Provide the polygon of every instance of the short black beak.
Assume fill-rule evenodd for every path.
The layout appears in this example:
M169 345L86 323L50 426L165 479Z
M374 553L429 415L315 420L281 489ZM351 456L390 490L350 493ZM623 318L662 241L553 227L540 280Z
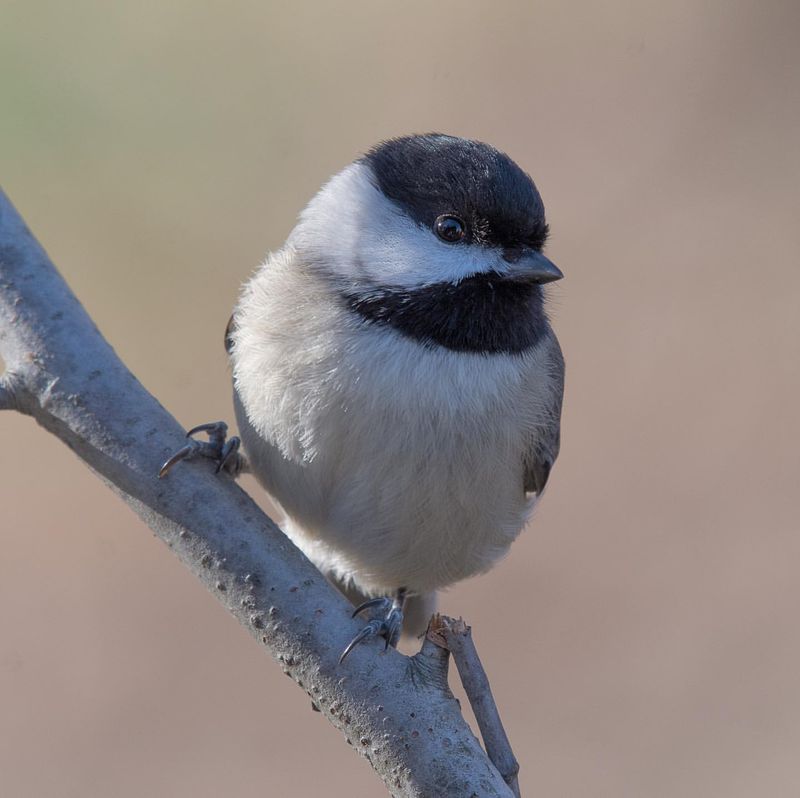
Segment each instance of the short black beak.
M534 250L507 250L503 252L503 259L510 264L506 274L511 278L541 284L559 280L564 276L560 269L541 253Z

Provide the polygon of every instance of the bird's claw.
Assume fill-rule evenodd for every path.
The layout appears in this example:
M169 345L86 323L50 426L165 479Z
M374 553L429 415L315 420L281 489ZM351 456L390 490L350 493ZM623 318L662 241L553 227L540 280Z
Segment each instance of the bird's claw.
M240 439L235 436L226 440L222 447L215 473L219 473L223 470L227 470L232 473L236 473L238 470L237 464L239 456L238 454L241 443Z
M343 662L353 649L363 641L376 637L385 637L384 651L390 646L396 647L399 640L403 622L402 597L393 600L387 597L379 597L366 601L354 609L352 616L353 617L369 609L379 609L380 614L369 621L355 636L345 648L339 658L339 665Z
M161 467L158 474L159 478L164 477L172 468L175 464L182 460L190 460L200 457L206 457L216 462L216 474L224 470L234 476L238 474L241 469L241 457L239 450L241 443L238 437L227 438L227 424L221 421L198 425L189 430L185 436L190 439L187 444L172 455ZM206 432L209 438L208 442L194 440L192 436L199 432Z

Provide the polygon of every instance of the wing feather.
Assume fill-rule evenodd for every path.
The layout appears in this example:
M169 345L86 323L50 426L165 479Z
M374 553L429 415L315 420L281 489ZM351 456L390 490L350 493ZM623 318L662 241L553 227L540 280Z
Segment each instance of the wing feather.
M524 459L524 467L523 486L526 493L535 493L539 495L543 492L560 449L560 424L564 384L564 359L557 341L553 335L549 366L550 372L549 376L553 383L553 390L544 425L532 441Z

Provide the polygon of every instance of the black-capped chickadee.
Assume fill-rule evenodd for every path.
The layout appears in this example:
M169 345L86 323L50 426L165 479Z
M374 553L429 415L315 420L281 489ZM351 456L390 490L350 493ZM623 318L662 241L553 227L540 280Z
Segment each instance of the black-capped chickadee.
M233 473L249 468L286 515L283 530L308 557L353 600L369 599L355 611L371 608L374 616L344 651L343 659L360 640L383 635L394 646L402 628L413 634L422 631L434 606L435 591L490 568L518 536L546 484L558 452L564 369L560 348L546 316L543 285L563 275L541 252L548 233L542 200L532 180L508 156L483 143L437 134L400 137L380 144L332 178L309 203L282 249L270 255L244 287L225 336L233 369L235 407L246 463L235 439L225 440L225 424L202 425L210 434L210 443L191 442L165 464L162 474L178 460L206 454Z

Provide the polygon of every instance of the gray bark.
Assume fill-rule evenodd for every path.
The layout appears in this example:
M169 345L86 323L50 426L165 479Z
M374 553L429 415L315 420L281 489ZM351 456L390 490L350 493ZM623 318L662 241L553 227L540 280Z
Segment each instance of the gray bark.
M392 649L383 655L380 641L358 647L341 667L336 663L340 653L362 624L350 618L351 606L229 477L214 475L212 462L196 462L170 473L168 480L157 480L159 465L184 442L183 430L173 417L146 391L115 355L4 194L0 191L0 352L7 367L0 383L0 407L26 413L59 438L132 507L174 554L205 584L368 761L394 796L511 796L511 792L469 728L447 686L448 652L427 639L419 654L409 658Z

